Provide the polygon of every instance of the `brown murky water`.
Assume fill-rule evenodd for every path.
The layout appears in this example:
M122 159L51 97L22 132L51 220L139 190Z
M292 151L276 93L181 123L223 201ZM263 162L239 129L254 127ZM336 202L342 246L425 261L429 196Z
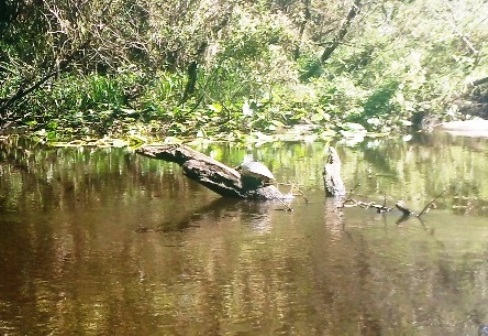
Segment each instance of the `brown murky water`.
M479 326L488 322L488 182L488 140L429 135L409 141L373 140L351 147L337 143L338 152L344 160L343 175L349 188L360 182L354 196L358 200L392 204L403 198L416 212L445 189L445 194L436 201L437 208L424 215L422 222L414 218L398 224L399 212L378 215L371 209L347 208L341 213L334 209L333 202L325 201L321 178L324 155L322 144L273 144L254 149L255 156L267 164L281 181L299 183L308 200L297 198L291 205L294 211L285 211L281 203L259 203L224 199L184 178L178 166L136 156L123 149L49 149L23 146L10 139L0 144L0 335L371 335L477 335ZM244 155L242 147L213 145L201 150L230 165L236 165Z

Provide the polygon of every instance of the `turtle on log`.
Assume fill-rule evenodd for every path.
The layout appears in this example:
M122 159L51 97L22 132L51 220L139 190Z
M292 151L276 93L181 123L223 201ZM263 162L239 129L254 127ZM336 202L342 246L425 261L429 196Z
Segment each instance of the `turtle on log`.
M260 188L260 187L272 184L275 180L275 178L271 171L261 162L253 161L251 157L246 156L243 163L237 167L241 174L241 181L244 188L250 190Z
M141 147L136 150L137 154L148 157L176 163L183 169L183 173L189 178L197 182L224 197L260 200L266 200L289 199L291 195L282 193L276 186L269 183L275 178L267 167L258 162L256 167L251 158L246 160L240 165L241 173L237 172L238 167L234 169L210 157L184 145L178 144L159 144L157 145L148 145Z
M238 168L241 173L241 179L243 186L247 189L256 189L262 186L268 185L274 182L275 178L273 174L265 165L260 162L254 161L249 161L241 164Z

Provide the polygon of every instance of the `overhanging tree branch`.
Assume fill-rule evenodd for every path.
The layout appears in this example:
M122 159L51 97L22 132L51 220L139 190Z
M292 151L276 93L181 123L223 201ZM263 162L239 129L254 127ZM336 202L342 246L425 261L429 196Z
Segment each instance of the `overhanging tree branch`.
M36 81L26 88L27 84L28 86L27 80L23 80L16 92L9 98L0 101L0 116L4 116L9 109L13 107L14 104L23 99L28 95L39 88L51 78L57 75L66 69L71 63L79 58L79 52L86 49L90 43L89 39L82 44L74 51L69 55L65 56L63 61L58 64L60 65L53 65L52 68L55 69L46 73L42 76ZM3 127L0 123L0 129Z
M361 0L355 0L351 8L350 9L346 18L343 22L339 30L332 43L326 48L322 54L320 59L321 63L323 63L328 60L328 59L339 45L340 45L344 38L354 18L356 17L360 10Z
M16 56L5 53L5 61L12 69L0 69L4 72L9 71L11 77L17 81L12 80L11 91L0 99L0 129L5 129L12 126L17 122L21 120L23 116L17 107L33 92L42 88L45 83L51 79L68 70L75 63L85 59L88 55L87 51L98 37L87 28L81 29L77 20L83 14L77 1L73 1L65 5L72 5L71 9L76 8L74 15L64 8L60 9L55 2L50 3L46 2L46 8L38 9L40 17L44 18L42 25L38 22L24 23L31 25L37 24L42 26L41 31L46 35L44 40L45 50L38 50L35 59L25 60L21 58L17 61ZM100 9L100 14L92 20L98 22L95 18L105 18L111 7L112 0L108 0ZM85 35L79 32L85 30ZM71 16L68 20L65 16Z
M312 77L317 71L330 57L336 49L343 41L346 34L355 17L359 14L361 7L361 0L355 0L349 11L340 28L334 38L332 42L326 47L321 56L319 62L309 68L307 72L306 72L300 76L300 80L305 81Z

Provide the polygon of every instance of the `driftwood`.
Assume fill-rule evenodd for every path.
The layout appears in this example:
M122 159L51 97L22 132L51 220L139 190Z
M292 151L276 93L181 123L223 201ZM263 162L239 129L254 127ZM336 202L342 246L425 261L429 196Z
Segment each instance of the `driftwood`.
M346 189L341 176L341 161L337 152L334 147L329 147L329 156L324 167L323 174L324 187L326 195L326 197L346 196Z
M168 144L169 145L145 146L136 150L136 153L148 157L176 163L181 166L185 175L195 181L224 197L247 199L259 199L263 200L282 199L288 198L288 196L281 193L277 187L273 185L266 185L251 189L245 187L242 182L242 175L236 170L184 145Z

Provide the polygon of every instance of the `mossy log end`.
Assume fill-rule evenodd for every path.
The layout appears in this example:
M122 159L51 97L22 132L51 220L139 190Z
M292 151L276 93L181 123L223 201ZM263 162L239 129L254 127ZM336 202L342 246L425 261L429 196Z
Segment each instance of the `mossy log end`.
M329 147L329 156L324 167L323 174L324 190L325 188L326 197L337 197L346 195L346 189L341 176L341 165L342 163L337 152L334 147Z
M148 157L176 163L181 166L185 175L195 181L224 197L240 198L245 199L259 199L263 200L282 199L288 197L281 193L277 187L273 185L268 185L252 189L245 189L242 183L242 177L240 173L234 169L223 164L207 156L184 145L168 144L169 145L145 146L137 149L135 153Z

